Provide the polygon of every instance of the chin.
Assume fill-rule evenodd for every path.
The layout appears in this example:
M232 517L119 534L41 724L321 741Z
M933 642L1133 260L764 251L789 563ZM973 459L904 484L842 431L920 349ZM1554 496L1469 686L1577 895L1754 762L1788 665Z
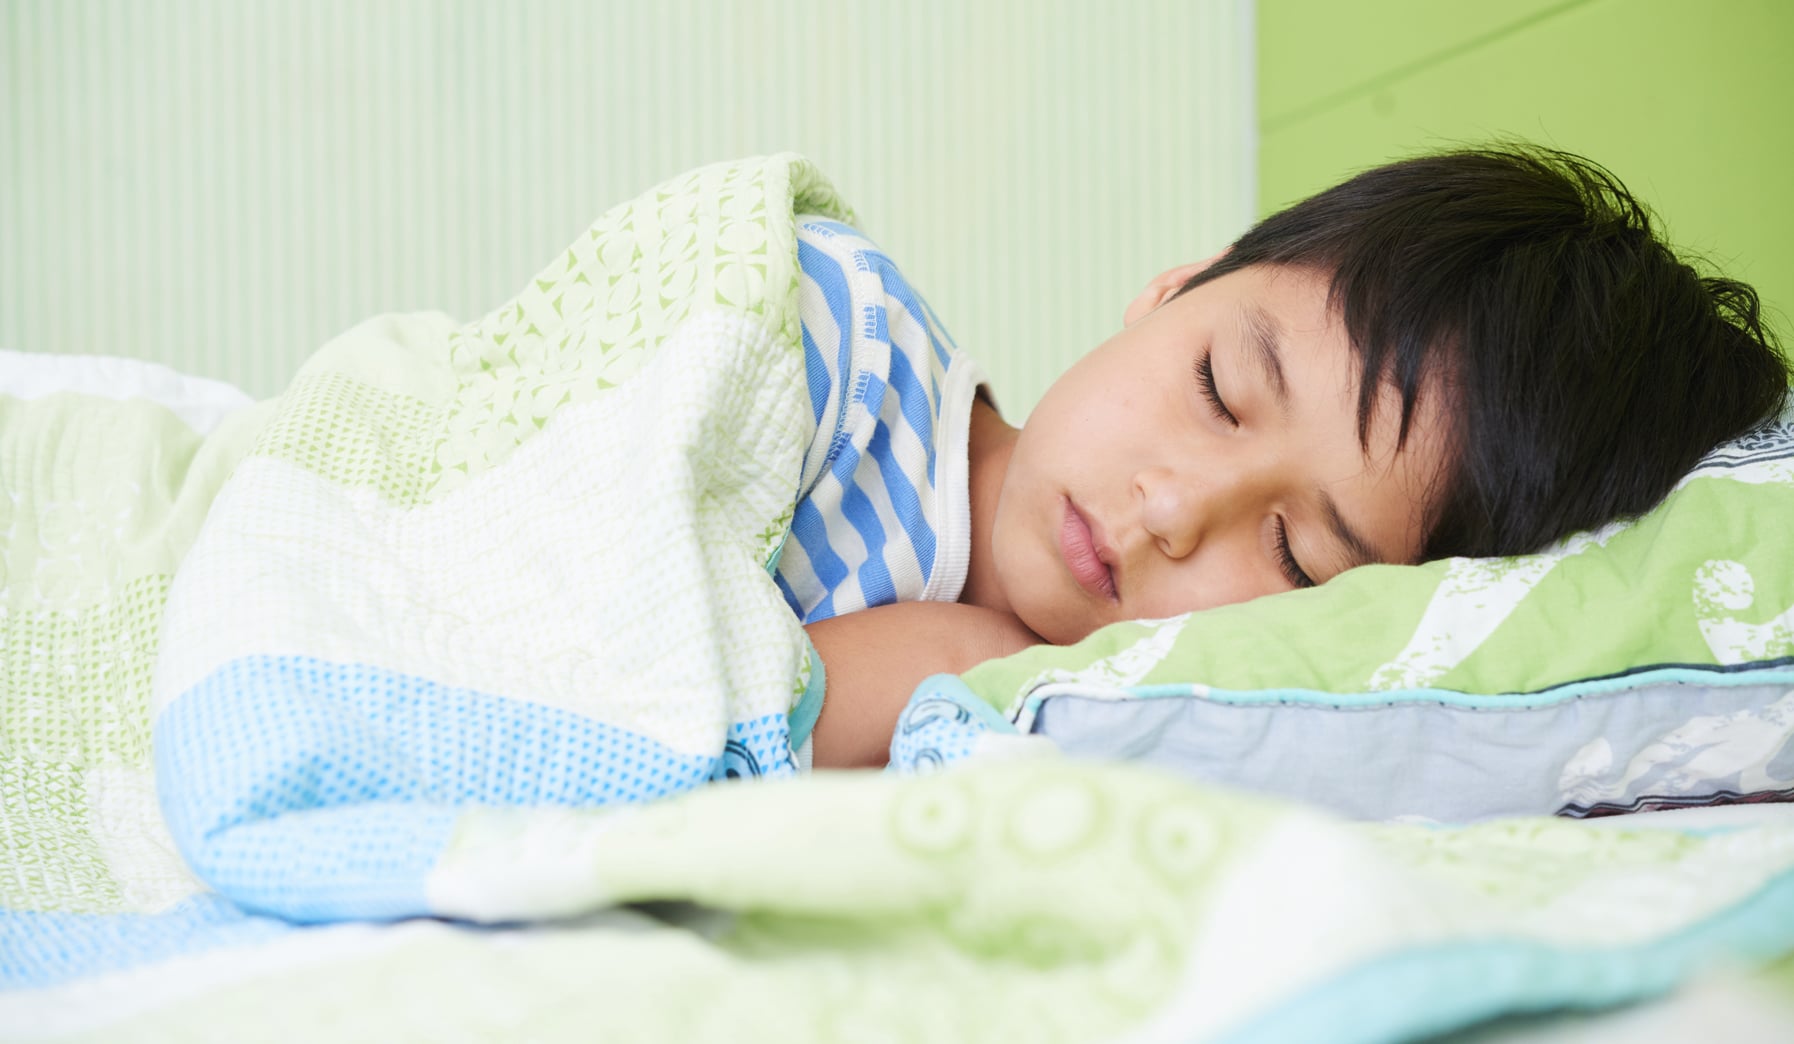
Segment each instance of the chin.
M1099 622L1070 621L1050 616L1044 619L1037 619L1018 613L1018 617L1022 623L1047 643L1061 646L1074 644L1087 637L1103 624Z

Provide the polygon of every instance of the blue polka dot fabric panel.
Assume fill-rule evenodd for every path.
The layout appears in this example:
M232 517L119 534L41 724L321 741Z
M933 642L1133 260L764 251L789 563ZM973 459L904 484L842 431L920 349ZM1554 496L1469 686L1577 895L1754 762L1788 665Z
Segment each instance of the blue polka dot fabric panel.
M247 948L283 940L305 929L277 918L252 914L214 894L199 894L158 913L99 913L52 911L0 911L0 990L44 989L84 977L101 975L176 957Z
M273 910L298 921L414 915L428 908L423 885L465 806L593 806L646 801L717 779L789 774L793 768L782 714L733 725L722 751L708 755L682 752L639 733L557 708L466 690L366 666L340 666L309 659L269 657L233 661L174 704L158 723L157 759L161 778L181 780L184 799L170 804L169 827L201 877L250 908Z

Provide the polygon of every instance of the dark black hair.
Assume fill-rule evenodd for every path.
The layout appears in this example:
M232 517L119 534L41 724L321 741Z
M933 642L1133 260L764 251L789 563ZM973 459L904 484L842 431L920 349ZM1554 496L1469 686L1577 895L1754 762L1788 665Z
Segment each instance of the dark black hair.
M1358 428L1367 450L1372 412L1385 385L1400 390L1399 446L1405 443L1420 394L1443 394L1451 464L1435 488L1422 559L1530 553L1571 533L1644 513L1662 499L1705 452L1778 413L1788 394L1788 372L1749 285L1699 273L1653 235L1649 213L1608 170L1577 156L1538 147L1506 145L1416 157L1373 169L1263 220L1240 238L1221 259L1185 283L1178 293L1255 263L1292 266L1330 273L1330 297L1361 365Z

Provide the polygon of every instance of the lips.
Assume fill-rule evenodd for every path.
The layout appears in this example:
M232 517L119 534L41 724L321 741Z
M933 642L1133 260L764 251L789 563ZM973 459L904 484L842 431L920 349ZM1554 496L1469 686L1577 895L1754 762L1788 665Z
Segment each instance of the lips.
M1060 550L1070 573L1079 586L1095 596L1112 603L1118 599L1111 569L1103 560L1089 523L1069 498L1062 498L1064 502L1064 514L1059 536Z

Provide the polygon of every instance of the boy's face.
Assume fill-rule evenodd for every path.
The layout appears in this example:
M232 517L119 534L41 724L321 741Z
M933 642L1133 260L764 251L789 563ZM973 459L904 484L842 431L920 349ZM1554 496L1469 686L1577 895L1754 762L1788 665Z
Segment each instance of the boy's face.
M1359 366L1338 314L1327 307L1327 278L1310 270L1250 265L1175 296L1193 266L1162 275L1127 311L1127 327L1081 360L1053 385L1027 419L1004 474L992 532L992 558L1010 609L1034 632L1053 643L1073 642L1108 622L1175 615L1325 581L1356 564L1415 561L1423 544L1428 494L1446 461L1437 396L1422 390L1403 449L1395 451L1400 395L1388 388L1373 412L1368 453L1361 444L1357 414Z

